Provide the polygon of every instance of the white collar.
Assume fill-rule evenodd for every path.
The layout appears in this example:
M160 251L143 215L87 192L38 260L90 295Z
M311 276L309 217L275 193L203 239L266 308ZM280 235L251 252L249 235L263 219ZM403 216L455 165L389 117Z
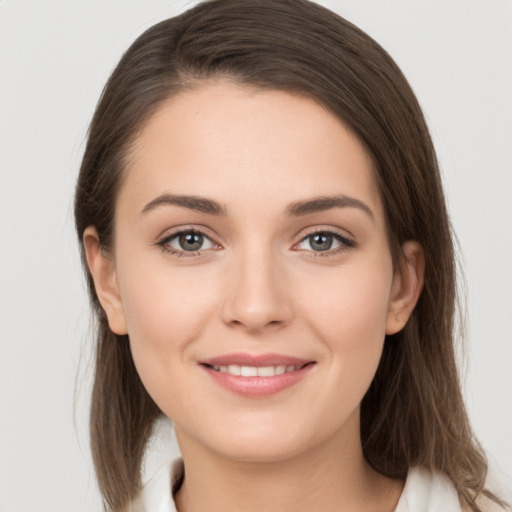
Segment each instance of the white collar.
M445 477L438 473L431 473L426 469L415 467L409 470L405 486L397 506L394 512L461 512L461 508L457 494L451 482ZM182 482L184 468L182 459L178 458L163 467L147 482L138 498L132 503L130 512L177 512L172 496Z
M414 467L409 469L405 486L396 508L394 512L461 512L461 508L457 493L451 482L444 476L439 473L431 473L426 469L418 467Z

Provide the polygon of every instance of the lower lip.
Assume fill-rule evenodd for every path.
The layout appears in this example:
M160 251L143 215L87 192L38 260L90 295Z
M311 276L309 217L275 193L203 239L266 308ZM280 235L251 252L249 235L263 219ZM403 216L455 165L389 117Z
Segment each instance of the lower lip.
M315 364L309 364L297 370L282 374L269 377L262 377L258 376L252 377L245 377L228 374L230 373L217 371L207 366L203 366L207 373L219 384L223 387L237 394L251 398L258 398L270 396L278 393L298 383L307 375Z

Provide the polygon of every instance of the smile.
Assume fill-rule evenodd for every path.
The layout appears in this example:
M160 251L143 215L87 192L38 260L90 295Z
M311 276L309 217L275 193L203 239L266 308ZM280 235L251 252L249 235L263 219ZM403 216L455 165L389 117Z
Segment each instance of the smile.
M230 366L211 366L214 370L232 375L246 377L273 377L277 375L281 375L285 373L289 373L300 369L302 366L289 365L267 366L259 367L251 366L228 365Z
M298 358L275 354L252 355L246 354L229 354L200 362L200 365L212 379L215 383L228 390L242 396L249 398L264 398L278 393L297 384L305 378L317 362Z

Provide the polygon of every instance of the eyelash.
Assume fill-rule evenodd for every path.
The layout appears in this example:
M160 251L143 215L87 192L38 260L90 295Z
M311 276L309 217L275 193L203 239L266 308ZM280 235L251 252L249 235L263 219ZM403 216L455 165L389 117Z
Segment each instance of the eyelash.
M349 251L357 246L356 242L344 236L337 232L329 230L320 230L316 229L306 233L294 247L302 243L315 235L322 234L332 236L336 241L340 243L340 246L334 249L329 249L325 251L301 250L310 253L310 257L327 257L334 256L342 252ZM217 245L206 232L196 227L191 227L167 234L159 240L155 244L165 252L174 256L181 257L193 257L202 255L203 250L192 251L176 250L169 245L172 240L185 234L196 234L201 235L209 240L215 245Z
M181 257L193 257L202 255L202 250L192 251L177 250L171 247L169 244L172 240L182 235L187 234L196 234L201 235L207 239L211 240L211 237L204 231L196 227L191 228L180 229L180 230L166 235L155 243L160 247L163 251L174 256ZM217 245L214 241L211 242Z
M295 246L296 246L315 235L328 235L333 237L336 241L340 243L340 246L334 249L330 249L323 251L303 250L307 251L309 256L314 258L319 257L328 257L335 256L343 252L347 252L357 247L357 245L355 241L335 231L327 229L324 230L320 229L314 229L306 233Z

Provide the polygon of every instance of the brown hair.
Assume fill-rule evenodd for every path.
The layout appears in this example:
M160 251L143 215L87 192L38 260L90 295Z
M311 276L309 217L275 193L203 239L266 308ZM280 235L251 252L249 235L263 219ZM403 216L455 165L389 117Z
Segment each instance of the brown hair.
M461 396L453 346L455 295L455 267L452 237L434 149L421 109L408 83L392 59L373 39L345 20L325 8L305 0L210 0L150 28L131 45L110 77L93 117L76 190L75 219L92 302L98 321L95 376L90 419L92 453L99 485L107 510L121 511L141 488L140 468L145 447L155 420L161 413L138 378L126 337L111 333L86 266L82 239L86 227L95 225L103 249L111 249L115 203L130 146L148 119L166 99L205 80L222 77L259 88L286 91L308 97L325 106L352 129L373 158L388 225L391 250L397 270L403 241L416 240L424 247L426 260L424 291L404 330L386 338L381 363L361 406L361 432L364 455L376 470L388 476L404 478L410 466L422 466L449 476L464 503L475 512L481 511L475 500L481 493L504 505L484 488L487 466L485 456L473 436Z

